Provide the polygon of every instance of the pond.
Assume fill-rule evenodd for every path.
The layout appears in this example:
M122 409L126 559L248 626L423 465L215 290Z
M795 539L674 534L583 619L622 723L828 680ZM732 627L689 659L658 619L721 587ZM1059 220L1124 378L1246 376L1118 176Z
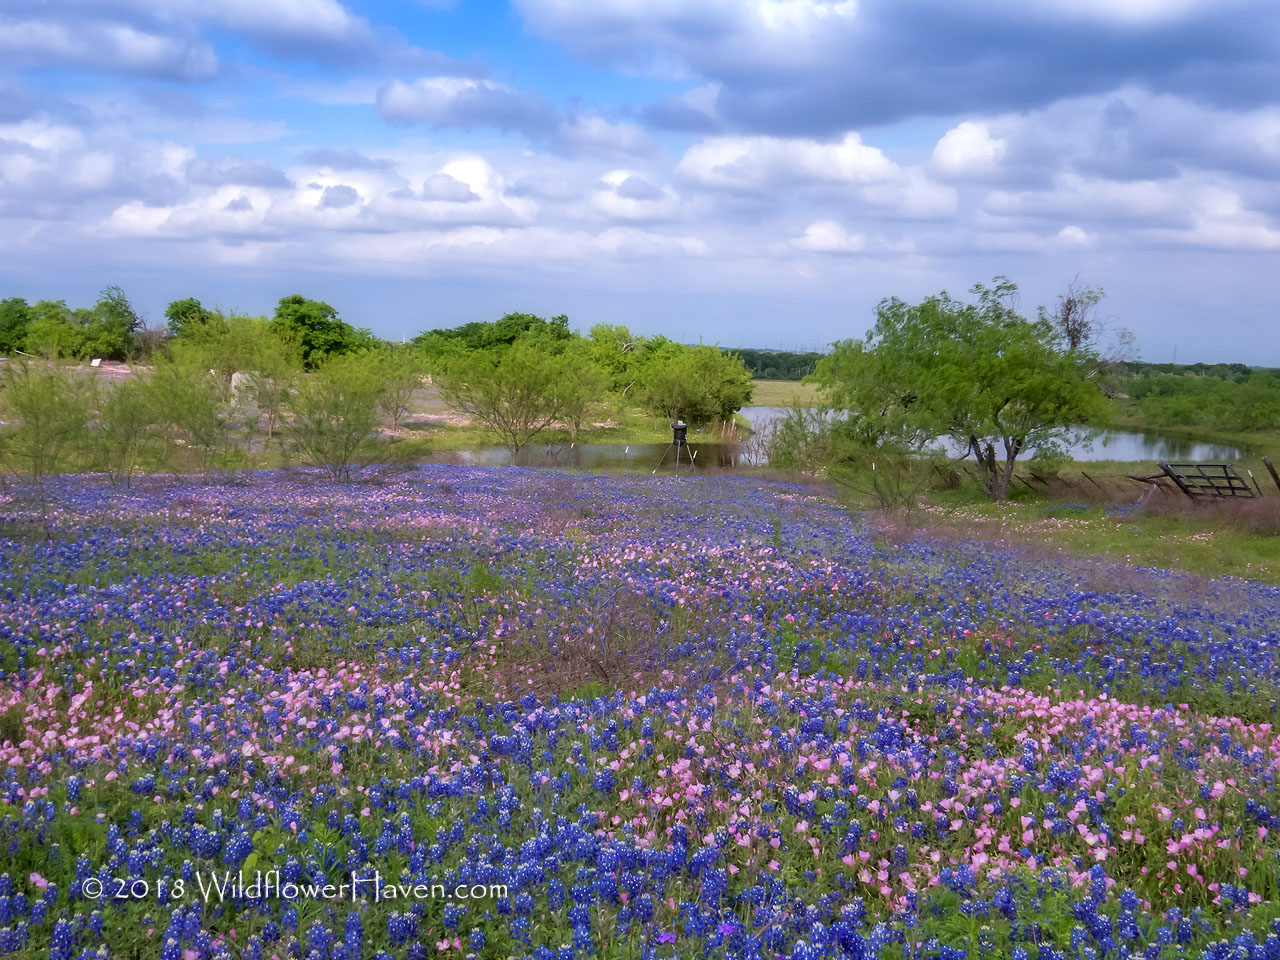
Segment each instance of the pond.
M1066 448L1071 458L1082 461L1114 460L1119 461L1230 461L1242 458L1246 452L1234 446L1207 443L1157 433L1083 428ZM517 461L520 465L583 469L654 471L676 470L676 449L670 444L657 443L623 444L580 443L576 444L533 444L523 449ZM732 468L743 462L740 448L731 444L716 442L700 442L693 433L688 447L681 455L680 467L688 467L693 453L692 467ZM506 465L511 462L507 449L494 444L475 448L441 452L427 457L427 462L453 462L478 466ZM786 414L787 407L744 407L741 413L754 428ZM753 466L764 462L753 458Z
M1069 457L1081 461L1175 461L1212 462L1237 460L1245 456L1247 452L1235 446L1191 440L1180 436L1150 432L1092 428L1080 428L1066 447ZM760 406L743 408L742 414L754 428L784 415L789 408ZM961 452L949 442L944 440L944 446L953 457Z

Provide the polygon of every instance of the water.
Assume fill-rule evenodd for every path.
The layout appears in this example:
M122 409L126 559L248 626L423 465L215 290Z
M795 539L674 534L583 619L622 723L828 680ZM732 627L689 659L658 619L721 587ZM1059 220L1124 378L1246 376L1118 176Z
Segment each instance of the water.
M1082 428L1065 448L1072 459L1083 461L1113 460L1120 461L1227 462L1244 457L1244 451L1229 445L1205 443L1159 433ZM517 460L519 465L582 469L665 471L676 469L675 446L661 443L621 444L580 443L576 444L533 444L523 449ZM689 454L696 453L692 466L730 468L745 462L740 449L731 444L699 441L694 434L681 455L681 467L687 467ZM485 466L508 465L511 461L507 449L494 444L477 448L443 452L427 457L428 462L458 462L468 465ZM787 413L787 407L754 406L743 408L741 413L754 428ZM763 463L753 458L752 464Z
M656 470L669 471L677 469L676 449L672 444L650 443L630 444L564 444L532 444L522 449L516 461L518 465L564 468L651 471ZM730 467L737 465L737 449L730 444L690 441L688 447L680 452L679 468ZM512 463L508 450L500 446L485 446L478 448L442 452L428 456L427 462L458 462L466 465L485 466L506 465Z
M1149 432L1091 428L1080 428L1064 447L1072 460L1095 461L1225 462L1241 459L1247 452L1231 445L1208 443L1156 432ZM760 406L743 408L741 412L754 428L786 414L789 408ZM960 452L948 439L943 445L953 457Z

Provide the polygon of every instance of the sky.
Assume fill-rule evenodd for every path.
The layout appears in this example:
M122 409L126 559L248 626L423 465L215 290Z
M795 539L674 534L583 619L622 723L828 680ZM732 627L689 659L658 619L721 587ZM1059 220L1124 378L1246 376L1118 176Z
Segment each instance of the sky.
M297 292L332 303L346 320L391 339L516 311L567 315L578 330L600 322L727 346L813 349L866 332L881 298L957 294L1001 274L1019 283L1024 311L1051 305L1073 280L1105 289L1104 314L1135 335L1141 360L1280 362L1280 4L1273 0L392 0L0 0L0 295L91 304L105 285L120 284L146 318L159 324L168 301L189 296L228 310L268 315L280 297Z

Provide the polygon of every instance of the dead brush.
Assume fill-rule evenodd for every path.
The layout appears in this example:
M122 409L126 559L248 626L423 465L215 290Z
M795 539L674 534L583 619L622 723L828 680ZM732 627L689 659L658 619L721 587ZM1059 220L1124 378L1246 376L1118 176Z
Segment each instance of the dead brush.
M1202 527L1206 530L1217 530L1266 535L1280 535L1280 497L1225 499L1220 501L1194 500L1179 494L1160 494L1149 498L1143 508L1144 515L1177 518Z
M643 689L658 683L663 669L673 669L669 653L684 637L671 623L668 613L651 599L621 587L584 602L582 612L570 633L541 642L534 640L516 640L507 647L489 678L500 698L517 699L525 694L571 696L588 690L603 694L623 689Z

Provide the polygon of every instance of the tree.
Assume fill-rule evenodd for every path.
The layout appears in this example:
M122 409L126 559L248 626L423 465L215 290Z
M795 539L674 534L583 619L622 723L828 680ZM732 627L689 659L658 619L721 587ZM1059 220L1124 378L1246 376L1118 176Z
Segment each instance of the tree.
M563 397L560 387L561 380L572 375L563 359L535 340L518 340L502 352L474 351L452 362L439 377L442 394L451 406L494 431L510 453L513 463L522 448L560 417L563 409Z
M272 321L272 329L282 340L296 347L307 369L316 369L329 358L370 348L375 338L366 330L358 330L339 318L335 308L324 302L306 298L299 294L283 297L279 302Z
M1101 395L1091 378L1097 367L1097 354L1087 337L1071 344L1065 334L1044 319L1033 322L1017 314L1013 299L1017 286L999 277L991 287L975 285L976 303L957 302L944 292L913 305L892 297L879 303L875 326L863 340L842 340L820 361L814 378L847 413L863 440L910 450L937 436L950 435L981 467L986 492L994 499L1006 498L1017 458L1025 452L1053 453L1068 428L1089 421L1101 412Z
M638 386L640 403L652 414L674 420L682 418L690 427L699 428L732 420L734 413L750 401L752 391L750 375L736 355L723 353L719 348L710 345L684 346L668 341L658 342L656 338L645 355Z
M589 354L593 363L606 374L610 389L624 397L636 383L645 345L644 338L632 334L626 326L597 323L589 329Z
M26 300L19 297L11 297L0 301L0 353L9 356L25 349L27 331L31 321L31 310Z
M78 355L82 341L81 330L72 320L72 312L62 300L55 301L41 300L30 307L30 320L26 332L26 351L50 360Z
M594 362L587 344L579 338L569 342L560 356L565 372L557 387L560 418L569 429L571 438L576 441L579 433L588 417L602 404L608 382L605 372Z
M285 428L288 450L301 462L320 469L333 481L351 480L353 467L362 451L370 449L378 424L382 385L376 366L359 357L338 357L329 361L313 374L304 379L290 400L292 416Z
M120 286L112 285L104 289L93 309L80 318L82 325L82 338L77 352L83 356L119 360L124 360L135 334L142 327L142 321Z
M205 309L198 299L189 297L170 302L164 313L170 333L175 337L191 336L200 332L210 325L217 325L221 315Z
M205 472L234 465L238 459L234 420L227 390L220 378L201 362L189 356L181 355L157 363L154 373L147 380L149 401L168 444L170 454L193 460L196 469Z
M153 406L153 393L146 377L136 376L105 387L105 394L98 399L98 415L89 436L95 464L107 474L110 482L121 487L129 487L140 462L153 438L153 425L158 418Z
M382 393L378 408L390 422L393 429L398 428L405 417L410 411L414 395L422 387L423 364L413 351L403 348L379 353L375 361L377 372L382 384Z
M29 477L35 489L42 520L49 535L46 478L67 466L85 438L90 409L91 387L85 378L53 367L22 361L6 365L3 376L3 391L0 397L5 418L17 423L0 433L0 452L12 469Z
M469 350L486 350L510 346L518 340L533 337L554 341L565 341L573 336L568 327L568 316L559 315L548 320L535 314L512 312L506 314L496 321L476 321L453 328L428 331L417 338L420 343L435 338L458 341Z

